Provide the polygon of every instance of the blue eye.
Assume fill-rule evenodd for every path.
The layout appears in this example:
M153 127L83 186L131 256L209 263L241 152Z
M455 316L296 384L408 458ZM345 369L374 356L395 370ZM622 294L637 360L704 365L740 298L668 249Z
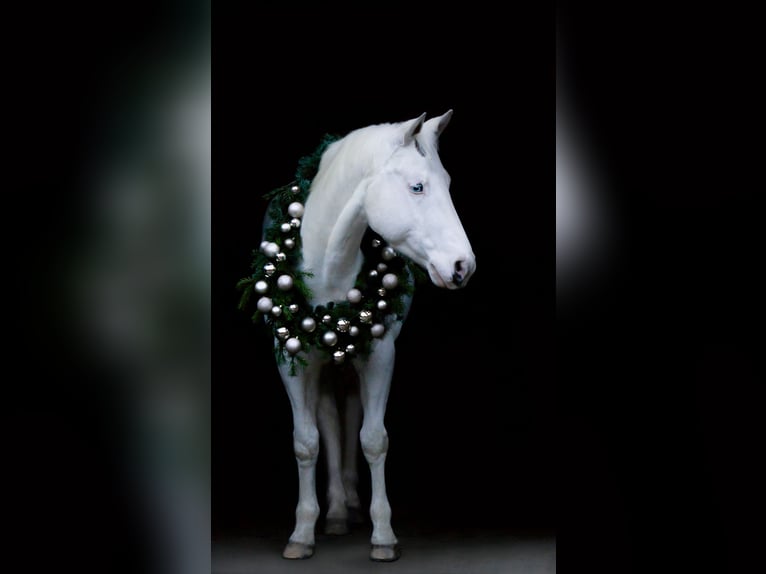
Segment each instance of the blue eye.
M417 183L417 184L410 186L410 190L414 193L418 194L423 193L423 184L421 183Z

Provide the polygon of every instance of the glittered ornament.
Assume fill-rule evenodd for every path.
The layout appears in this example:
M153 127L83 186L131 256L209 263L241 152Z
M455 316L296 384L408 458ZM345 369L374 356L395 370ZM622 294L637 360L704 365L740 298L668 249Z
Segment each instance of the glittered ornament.
M277 328L275 333L277 338L283 341L287 339L290 335L289 330L285 327L280 327L278 328Z
M304 212L304 206L299 202L294 202L289 205L287 210L289 215L295 218L299 218L303 216Z
M292 229L291 224L289 223L283 223L280 225L280 229L283 233L287 233L291 231Z
M309 333L313 332L316 328L317 325L315 320L311 317L305 317L301 323L301 328L305 331Z
M293 287L294 283L293 278L289 275L280 275L277 280L277 285L280 290L284 291L288 291Z
M338 339L337 334L333 331L326 331L322 336L322 341L325 345L329 346L333 346L337 343Z
M292 218L289 224L291 227L296 229L299 228L301 224L301 220L297 218Z
M255 283L254 287L255 291L259 294L264 294L268 292L269 286L267 282L263 280L260 280Z
M389 261L396 257L396 253L394 249L389 246L385 246L381 252L381 256L384 260Z
M372 320L372 314L369 310L364 310L359 312L359 320L363 323L370 323Z
M371 326L371 333L373 337L380 337L384 334L385 330L385 328L383 324L378 323Z
M385 296L386 292L386 289L382 287L377 290L377 294L382 297Z
M338 331L339 332L344 333L348 332L348 331L350 327L350 321L342 318L337 321L336 327Z
M267 263L263 268L264 272L267 276L270 276L274 274L276 270L276 266L275 265L271 263Z
M333 353L333 359L335 364L341 364L344 362L345 358L345 352L342 350L338 350Z
M283 252L278 252L275 257L278 262L284 262L286 259L286 254Z
M292 355L294 355L300 351L302 346L300 340L294 337L292 338L288 338L285 343L285 349Z
M271 298L267 297L261 297L257 303L257 310L263 313L269 313L273 307L273 303Z
M347 292L347 300L351 303L359 303L362 299L362 294L360 290L355 288L353 288Z

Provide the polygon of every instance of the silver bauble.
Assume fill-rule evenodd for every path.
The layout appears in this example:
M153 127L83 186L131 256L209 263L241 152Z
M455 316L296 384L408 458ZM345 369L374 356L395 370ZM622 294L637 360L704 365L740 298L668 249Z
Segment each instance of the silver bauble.
M294 194L298 194L300 190L299 186L295 185L294 184L291 188L291 192Z
M382 299L377 302L377 308L382 311L384 311L388 308L388 304L384 299L383 301Z
M370 323L372 320L372 314L369 310L364 310L359 312L359 318L362 323Z
M277 280L277 285L280 290L284 291L288 291L293 287L294 283L293 278L289 275L280 275Z
M386 264L381 262L377 265L377 269L379 273L384 273L387 269L388 268Z
M314 331L317 325L315 320L311 317L305 317L301 323L301 328L305 331L310 333Z
M395 289L398 285L398 277L392 273L388 273L383 276L382 280L382 284L385 288L390 289Z
M348 344L345 350L347 354L351 355L355 353L356 349L354 345L352 344Z
M279 245L273 242L267 242L265 246L263 247L262 251L267 257L272 258L276 256L279 251Z
M378 295L382 297L385 296L386 292L386 289L382 287L377 290Z
M286 254L283 252L278 252L276 255L276 260L279 262L284 262L286 259Z
M289 224L291 227L296 229L299 228L301 224L301 220L297 218L292 218Z
M332 319L331 315L327 314L325 314L324 316L323 314L322 321L323 323L329 325L332 321Z
M255 283L254 288L256 292L260 294L264 294L268 292L268 290L269 286L267 282L262 280L260 280Z
M292 202L288 207L288 213L291 217L298 218L302 217L304 210L304 206L299 202Z
M267 313L271 311L273 307L273 303L271 298L267 297L261 297L257 303L257 310L263 313Z
M336 327L338 332L344 333L348 332L348 331L350 327L350 321L344 318L342 318L337 321Z
M355 337L359 335L359 328L356 326L351 326L349 330L349 332L350 336Z
M293 249L295 246L295 240L291 238L286 238L283 243L285 247L289 249Z
M385 260L389 261L396 257L396 253L394 249L389 246L385 246L387 247L384 247L381 253L381 257Z
M264 251L269 242L270 241L265 240L261 242L259 248L262 252L266 252Z
M276 270L276 266L272 263L267 263L263 268L264 271L267 276L270 276L274 274Z
M380 337L384 334L385 330L385 328L383 324L376 324L372 325L371 329L371 333L373 337Z
M370 278L375 278L379 275L378 274L377 270L370 270L368 274Z
M338 338L337 334L333 331L326 331L322 336L322 342L326 345L330 347L334 346L338 342Z
M371 241L372 247L376 248L380 246L381 245L381 241L378 239L376 238Z
M272 307L271 312L273 316L277 317L281 316L282 312L282 310L281 306L276 305Z
M288 338L285 343L285 347L288 352L292 355L294 355L300 351L302 346L300 340L294 337L292 338Z
M355 288L353 288L347 292L347 298L350 303L359 303L362 299L362 294L360 290Z
M283 223L280 225L280 229L283 233L287 233L291 231L292 229L291 224L286 222L287 223Z
M338 350L333 353L333 359L336 365L337 364L341 364L344 362L345 358L345 352L341 350Z
M297 313L299 309L299 307L297 304L293 303L294 304L290 304L289 307L288 307L291 313Z
M287 339L290 335L289 330L285 327L280 327L276 329L276 337L281 340L283 341Z

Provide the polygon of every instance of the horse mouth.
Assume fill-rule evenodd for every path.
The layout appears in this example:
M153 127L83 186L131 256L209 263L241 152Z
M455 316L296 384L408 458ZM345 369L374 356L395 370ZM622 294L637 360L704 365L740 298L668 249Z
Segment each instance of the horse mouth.
M452 290L459 289L465 282L458 284L453 282L452 278L447 280L441 275L433 264L429 263L427 267L428 272L432 282L438 287Z

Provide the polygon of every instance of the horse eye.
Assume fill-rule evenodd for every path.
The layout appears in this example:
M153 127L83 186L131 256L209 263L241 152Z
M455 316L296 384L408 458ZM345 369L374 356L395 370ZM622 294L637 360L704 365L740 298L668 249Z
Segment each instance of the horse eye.
M423 184L421 183L417 183L417 184L410 186L410 190L414 193L418 193L418 194L423 192Z

